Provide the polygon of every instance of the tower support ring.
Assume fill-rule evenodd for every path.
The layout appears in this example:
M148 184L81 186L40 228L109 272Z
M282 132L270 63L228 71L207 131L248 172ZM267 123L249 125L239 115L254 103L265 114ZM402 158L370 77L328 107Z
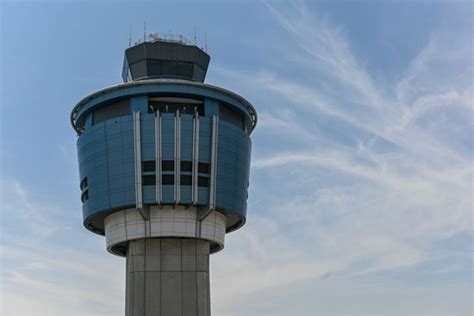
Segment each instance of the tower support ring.
M226 217L222 214L213 210L202 220L199 219L199 209L196 207L185 208L184 206L149 206L149 220L144 219L141 212L134 208L116 212L105 218L105 228L106 246L108 251L114 254L122 256L126 256L127 243L132 240L148 238L188 238L204 240L210 242L210 252L214 253L224 248L226 225Z

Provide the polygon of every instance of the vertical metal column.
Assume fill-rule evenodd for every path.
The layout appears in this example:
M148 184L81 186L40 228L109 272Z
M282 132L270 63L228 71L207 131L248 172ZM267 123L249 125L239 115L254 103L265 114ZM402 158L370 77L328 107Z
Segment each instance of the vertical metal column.
M135 170L135 194L136 208L140 210L143 208L142 180L142 171L141 164L142 166L141 157L141 133L140 116L140 112L133 112L133 122L134 144L134 148Z
M155 118L155 163L156 185L156 200L158 204L161 204L162 198L162 186L161 188L162 180L161 182L162 176L162 158L161 135L161 114L157 110Z
M175 182L174 180L175 186L175 204L179 204L180 200L180 164L181 158L180 160L181 152L180 140L181 132L181 119L180 115L179 110L176 111L175 122Z
M214 211L216 203L216 189L217 161L217 157L218 135L218 117L214 114L212 118L211 154L210 186L209 189L209 209Z
M199 113L196 112L193 121L193 149L192 172L192 201L193 205L196 205L198 201L198 187L199 153Z

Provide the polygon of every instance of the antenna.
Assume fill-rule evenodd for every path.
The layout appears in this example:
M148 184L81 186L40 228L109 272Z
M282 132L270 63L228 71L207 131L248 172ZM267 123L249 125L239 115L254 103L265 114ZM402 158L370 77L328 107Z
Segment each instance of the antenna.
M194 25L194 45L196 46L197 45L196 32L196 25Z
M146 21L144 21L144 33L143 34L144 38L143 39L145 43L146 40Z
M129 28L129 47L131 47L131 36L132 30L132 26L130 23Z
M205 51L207 54L207 34L205 31Z

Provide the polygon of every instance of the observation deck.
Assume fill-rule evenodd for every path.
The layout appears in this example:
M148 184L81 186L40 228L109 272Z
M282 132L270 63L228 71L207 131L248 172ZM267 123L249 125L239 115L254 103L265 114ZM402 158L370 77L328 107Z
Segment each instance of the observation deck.
M135 45L126 49L124 59L122 75L123 82L128 82L132 80L141 80L157 78L171 78L204 82L210 59L208 54L194 44L192 44L184 37L180 35L153 33L146 36L143 40L139 40Z
M106 218L114 213L136 209L143 215L155 207L184 207L198 212L202 218L215 211L225 216L225 232L236 230L245 223L251 147L250 135L256 125L257 115L251 103L235 93L225 89L203 83L210 59L209 55L195 45L191 45L182 37L160 37L155 34L126 49L124 60L124 83L102 89L87 96L77 103L71 114L71 122L79 137L77 143L79 161L80 185L82 193L84 224L89 230L99 234L106 234ZM114 242L109 250L116 254L124 255L123 242ZM222 249L224 242L214 244L213 250Z

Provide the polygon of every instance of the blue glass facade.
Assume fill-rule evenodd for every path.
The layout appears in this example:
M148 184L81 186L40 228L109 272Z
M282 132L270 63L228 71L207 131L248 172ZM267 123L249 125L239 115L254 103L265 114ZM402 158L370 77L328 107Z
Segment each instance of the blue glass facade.
M82 194L84 223L87 228L98 233L103 234L103 219L113 212L137 206L137 192L141 194L143 205L170 204L180 204L206 207L211 206L228 216L228 230L236 229L245 223L251 148L250 134L255 124L256 114L251 105L241 97L226 90L201 83L166 80L146 80L148 81L127 83L102 90L82 100L73 110L72 121L79 135L77 143ZM191 100L203 105L203 114L156 112L150 110L150 100L162 97ZM101 121L94 125L94 111L105 106L112 108L109 114L101 114ZM136 123L133 118L133 113L139 113L139 156L136 152ZM120 102L121 112L113 112L113 102ZM197 196L193 200L193 187ZM127 106L131 109L127 112L123 108ZM110 115L110 119L104 119L104 115ZM140 160L137 170L137 156ZM213 145L215 153L213 162ZM212 199L214 190L214 206Z

